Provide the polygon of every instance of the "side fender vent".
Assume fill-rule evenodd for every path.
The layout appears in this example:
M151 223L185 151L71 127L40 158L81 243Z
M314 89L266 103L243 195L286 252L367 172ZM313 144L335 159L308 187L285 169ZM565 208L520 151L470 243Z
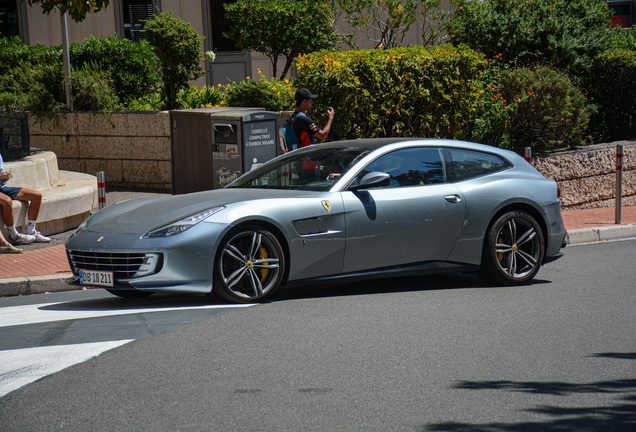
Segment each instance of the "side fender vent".
M324 222L321 218L312 218L310 219L298 220L291 222L298 233L298 234L302 236L307 235L311 235L324 233L328 232L328 228Z

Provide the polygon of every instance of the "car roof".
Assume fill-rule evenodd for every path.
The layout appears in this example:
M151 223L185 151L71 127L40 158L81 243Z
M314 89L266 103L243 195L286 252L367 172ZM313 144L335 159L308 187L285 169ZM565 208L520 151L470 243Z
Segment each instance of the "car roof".
M337 148L345 148L350 147L363 148L374 150L389 145L402 143L407 144L429 146L436 146L453 147L495 153L501 156L511 157L515 153L507 150L492 146L464 141L459 140L432 138L388 137L390 138L374 138L334 141L318 144L318 147Z

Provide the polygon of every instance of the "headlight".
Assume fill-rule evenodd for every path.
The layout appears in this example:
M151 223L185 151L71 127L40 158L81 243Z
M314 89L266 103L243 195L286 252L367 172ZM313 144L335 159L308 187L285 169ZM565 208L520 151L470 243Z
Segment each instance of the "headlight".
M183 219L153 230L146 233L142 238L167 237L181 233L194 226L205 219L227 207L224 206L209 209L204 211L187 217Z
M76 236L85 231L86 229L89 218L88 218L85 220L77 227L72 236Z

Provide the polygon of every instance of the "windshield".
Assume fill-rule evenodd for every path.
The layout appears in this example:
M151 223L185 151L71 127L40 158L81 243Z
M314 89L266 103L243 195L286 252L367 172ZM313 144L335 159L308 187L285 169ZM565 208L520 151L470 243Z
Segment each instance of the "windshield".
M228 186L228 188L252 188L289 189L323 191L329 190L336 181L361 158L370 152L370 149L356 147L336 148L322 148L318 145L312 146L311 151L296 151L247 173Z

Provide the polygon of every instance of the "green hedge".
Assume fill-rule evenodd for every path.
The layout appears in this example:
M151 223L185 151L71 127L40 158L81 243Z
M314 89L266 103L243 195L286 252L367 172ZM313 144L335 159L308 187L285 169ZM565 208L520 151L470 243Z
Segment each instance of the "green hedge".
M61 49L57 53L55 49L41 45L31 46L22 44L20 35L11 37L0 37L0 76L6 74L13 68L21 62L27 62L36 65L50 65L60 63Z
M607 49L612 37L609 18L613 13L605 1L593 0L482 0L478 1L464 0L454 0L457 6L454 15L444 27L453 44L464 43L490 57L502 54L506 61L518 65L532 65L538 63L566 70L577 69L589 65L594 57Z
M599 108L598 112L593 121L595 130L601 134L603 138L611 140L627 139L636 137L636 51L628 50L613 50L596 57L591 68L586 83L591 99Z
M545 66L538 66L534 68L521 68L501 71L500 77L502 98L509 100L522 100L511 114L508 129L512 149L521 153L525 147L531 147L534 153L541 153L554 147L560 148L584 145L589 142L587 131L590 116L595 112L595 107L589 104L586 97L566 75Z
M480 55L466 47L443 46L430 49L419 47L384 50L366 50L337 53L324 51L303 56L296 60L298 87L306 87L319 95L309 115L321 125L327 121L326 108L332 106L337 112L329 139L399 136L410 136L452 138L465 138L469 132L471 114L479 97L476 83L483 60Z
M263 107L268 110L275 111L295 110L294 98L294 94L296 90L294 79L286 79L282 80L275 78L267 79L259 68L259 80L251 80L250 77L243 81L238 83L231 83L224 86L219 85L222 90L223 101L220 105L224 106L243 107Z
M103 37L98 39L91 37L82 44L70 44L69 48L72 69L80 71L85 65L97 65L109 77L113 90L122 102L150 96L155 93L160 82L160 78L157 74L158 63L149 45L144 41L137 43L115 37ZM42 45L28 46L21 43L20 37L16 36L11 38L0 38L0 75L8 74L11 69L22 63L30 64L33 70L46 70L52 72L55 79L45 80L48 86L47 91L54 95L63 95L63 81L59 80L59 76L63 76L62 46L47 47Z
M107 74L112 82L113 89L122 102L147 97L157 92L160 85L161 79L158 73L159 63L147 41L132 42L127 39L112 36L97 38L91 37L85 40L83 44L71 44L69 49L72 67L79 70L85 65L91 64L98 66L100 70Z

